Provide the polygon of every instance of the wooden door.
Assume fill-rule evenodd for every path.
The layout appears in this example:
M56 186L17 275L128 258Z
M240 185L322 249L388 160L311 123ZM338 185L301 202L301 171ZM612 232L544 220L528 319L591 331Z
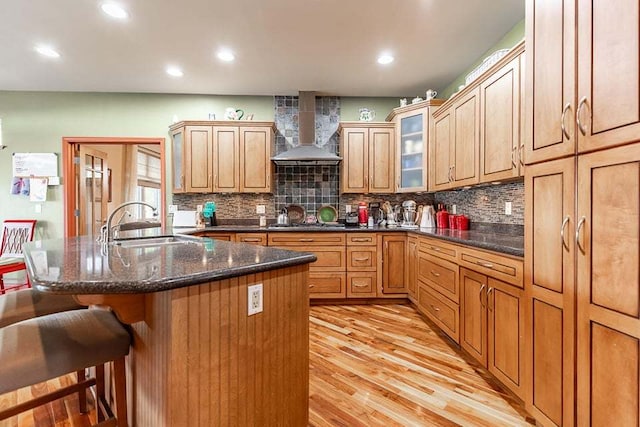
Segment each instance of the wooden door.
M218 192L240 192L240 147L239 128L235 126L213 126L213 191Z
M369 149L369 162L368 166L369 180L369 192L387 194L395 192L395 132L393 128L370 128L368 137Z
M583 152L640 140L640 3L636 0L620 0L601 2L578 0L578 86L577 97L579 101L576 117L580 124L578 128L578 151Z
M429 135L430 147L429 174L430 174L429 187L431 191L438 191L448 189L451 185L451 171L452 165L451 150L453 126L451 108L446 113L433 119L432 130Z
M451 158L453 159L451 175L454 187L474 184L479 182L479 150L480 92L478 87L457 101L452 108L454 127L453 134L454 140L452 146Z
M185 129L185 149L184 153L185 157L185 192L212 192L212 128L209 126L187 126Z
M382 292L385 294L404 294L408 291L405 279L406 242L406 236L383 236L383 263L382 267L383 273Z
M487 288L487 277L481 274L468 270L464 268L460 268L461 296L461 317L460 321L461 327L461 337L460 344L470 355L480 362L483 366L487 367L487 316L486 312Z
M84 146L77 145L76 157L80 159L78 190L79 199L77 204L79 213L78 230L77 235L83 235L95 238L99 236L102 225L106 224L107 217L108 195L108 158L107 153Z
M573 238L575 227L575 158L571 157L533 165L527 165L525 172L525 268L526 356L530 383L525 394L525 402L528 410L545 425L570 426L574 424L574 370L575 356L574 352L575 290L574 267L575 247Z
M271 176L272 164L270 159L272 154L272 131L270 127L243 127L240 127L240 171L241 175L240 184L240 192L267 193L271 192Z
M342 193L366 193L369 191L368 180L369 151L368 146L368 140L369 136L367 128L344 128L341 137L341 145L340 152L343 157L341 171Z
M407 270L405 273L408 294L410 299L415 303L417 295L417 276L418 254L417 246L419 240L415 237L408 237L407 242L407 259L406 266Z
M505 385L519 397L522 398L525 390L524 386L526 373L524 367L524 336L525 324L523 290L495 279L489 278L487 296L488 334L488 370Z
M540 0L526 0L526 38L527 60L525 108L526 115L525 126L525 160L527 164L568 156L575 152L576 144L576 131L574 123L575 105L575 13L576 3L572 0L555 2Z
M578 304L577 309L577 425L609 426L613 421L616 426L637 426L640 422L639 406L640 400L640 163L640 143L580 156L578 160L578 224L576 235Z
M172 142L172 153L171 151L172 159L172 193L185 193L185 170L184 141L185 131L184 126L171 132Z
M480 147L480 182L489 182L512 178L519 176L518 155L520 128L520 58L516 57L481 84Z

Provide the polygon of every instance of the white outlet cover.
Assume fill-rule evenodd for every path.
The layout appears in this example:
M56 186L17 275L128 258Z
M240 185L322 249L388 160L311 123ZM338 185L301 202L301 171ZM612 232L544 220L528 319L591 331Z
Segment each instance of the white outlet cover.
M345 211L346 213L350 213L351 211L351 205L345 205Z
M168 213L172 214L176 212L178 209L177 210L177 205L171 204L173 205L169 205L168 212Z
M263 311L263 284L259 283L254 285L248 286L248 315L250 316L259 313Z
M512 202L505 202L505 215L511 215L512 213Z
M266 212L266 206L264 205L256 205L256 213L259 214L265 214Z

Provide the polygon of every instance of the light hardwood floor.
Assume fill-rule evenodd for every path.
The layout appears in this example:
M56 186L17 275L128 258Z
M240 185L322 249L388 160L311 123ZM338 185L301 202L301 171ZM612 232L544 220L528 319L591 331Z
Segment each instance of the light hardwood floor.
M489 378L485 370L450 346L445 338L423 320L413 308L407 305L373 305L363 306L349 305L345 306L312 306L310 313L310 426L386 426L513 426L530 425L521 405ZM86 415L79 414L76 394L65 399L36 409L0 423L0 427L88 426L95 421L95 410ZM69 384L71 377L63 377L49 382L0 396L0 407L46 392L48 388Z
M469 426L515 426L530 425L522 406L490 379L485 370L450 346L445 338L428 325L412 307L407 305L312 306L310 313L310 425L315 426Z

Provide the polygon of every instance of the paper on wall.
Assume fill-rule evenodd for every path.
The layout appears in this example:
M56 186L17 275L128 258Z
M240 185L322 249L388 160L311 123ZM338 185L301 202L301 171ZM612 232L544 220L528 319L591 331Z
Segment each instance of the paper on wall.
M35 202L45 202L47 197L47 191L48 179L45 177L40 177L38 178L30 178L30 201Z

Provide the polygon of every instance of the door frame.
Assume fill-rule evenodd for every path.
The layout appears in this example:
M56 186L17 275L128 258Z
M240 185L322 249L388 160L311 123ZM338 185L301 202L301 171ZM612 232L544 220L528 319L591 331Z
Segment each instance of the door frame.
M161 197L160 216L161 223L163 228L165 227L166 193L167 189L166 184L166 171L165 138L114 137L62 137L62 164L63 170L62 183L65 191L63 191L64 221L64 233L65 237L72 237L76 235L74 224L75 220L75 214L74 216L76 196L75 180L74 147L76 144L85 145L106 145L110 144L125 145L141 145L154 144L160 146L161 176Z

